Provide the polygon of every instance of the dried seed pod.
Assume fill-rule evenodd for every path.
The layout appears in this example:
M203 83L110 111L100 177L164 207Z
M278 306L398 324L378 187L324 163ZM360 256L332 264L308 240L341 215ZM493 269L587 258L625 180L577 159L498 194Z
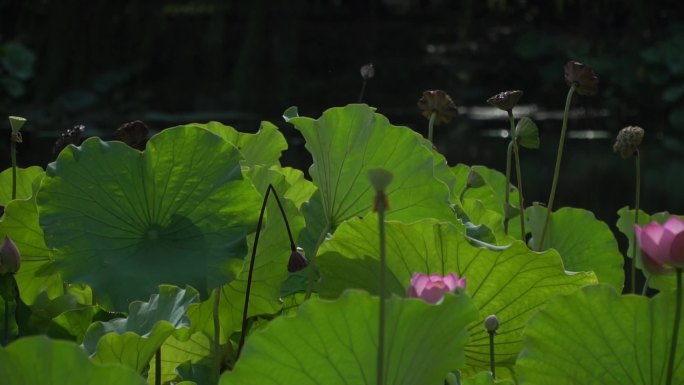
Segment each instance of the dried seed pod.
M593 71L590 66L574 61L568 61L564 67L564 76L566 84L569 86L575 85L577 94L589 96L594 95L598 92L599 79Z
M487 101L487 103L495 107L505 111L511 111L517 104L520 98L523 94L523 91L519 90L510 90L501 92L491 97Z
M115 138L118 140L123 142L136 149L140 150L144 149L149 130L148 126L143 122L139 120L135 120L124 124L115 130Z
M422 115L428 119L435 113L436 114L435 125L439 125L445 123L449 123L454 117L458 115L458 109L448 94L441 90L432 90L428 91L425 91L417 103L418 107L422 112Z
M632 157L637 150L641 143L645 133L643 128L636 126L627 126L619 131L613 146L613 151L620 154L622 158L626 159Z
M373 63L369 63L364 65L360 68L360 73L362 78L366 80L373 78L375 74L375 69Z

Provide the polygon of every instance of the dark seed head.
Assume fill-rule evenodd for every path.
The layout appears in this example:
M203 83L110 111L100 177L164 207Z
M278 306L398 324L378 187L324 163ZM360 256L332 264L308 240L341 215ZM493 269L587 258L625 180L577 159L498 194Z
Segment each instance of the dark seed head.
M636 126L629 126L620 130L613 146L613 151L620 154L622 158L626 159L632 157L637 151L644 137L644 132L643 128Z
M519 90L513 90L509 91L504 91L497 94L491 97L486 102L495 107L505 111L511 111L517 104L520 98L523 94L523 91Z
M149 132L148 126L143 122L139 120L135 120L124 124L115 130L115 138L118 140L123 142L136 149L140 150L144 149L146 140Z
M448 94L441 90L430 90L424 92L417 104L419 109L422 111L422 115L428 119L435 113L436 114L435 125L439 125L445 123L449 123L454 117L458 115L458 109Z
M564 68L564 76L566 84L569 86L575 85L577 94L589 96L594 95L598 92L599 79L593 71L590 66L574 61L569 61Z
M360 70L361 77L366 80L373 78L375 74L375 69L373 64L372 63L368 63L368 64L363 65Z
M307 267L309 263L308 259L304 256L304 252L302 248L298 247L291 251L292 252L289 259L288 264L288 272L293 273L297 272Z

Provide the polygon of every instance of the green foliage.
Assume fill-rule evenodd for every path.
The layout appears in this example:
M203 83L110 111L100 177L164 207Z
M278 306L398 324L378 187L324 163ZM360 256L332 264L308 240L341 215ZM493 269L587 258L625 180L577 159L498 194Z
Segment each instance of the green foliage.
M220 381L220 385L239 384L278 384L345 385L374 383L376 373L375 358L377 346L378 320L378 298L361 291L347 291L339 299L332 301L314 299L301 306L296 316L274 320L265 330L255 332L248 341L240 359L232 372L224 374ZM463 364L463 347L467 340L466 325L476 318L476 310L467 296L461 294L456 296L448 295L440 306L430 305L420 300L394 297L388 301L386 335L390 337L387 342L387 384L443 384L447 372Z
M15 385L48 384L117 385L146 385L145 380L129 368L117 364L101 365L91 362L83 349L71 342L50 340L44 336L36 336L19 339L5 348L0 347L0 377L4 383Z
M665 383L666 364L672 337L673 310L675 306L675 296L671 293L662 293L653 298L630 295L621 296L610 286L596 285L587 287L568 295L556 297L531 320L524 333L525 348L519 357L517 367L522 385L550 384L567 385L612 385L633 384L656 385ZM674 383L680 384L684 376L684 349L677 349ZM684 336L680 333L677 343L680 347L684 345Z
M413 272L444 275L453 272L467 279L466 290L479 310L479 318L468 326L472 338L466 349L468 374L488 369L489 359L488 335L482 326L482 322L487 315L496 314L501 322L497 337L497 364L511 367L522 346L522 329L529 318L550 298L558 294L568 293L584 285L596 282L594 275L590 273L569 273L564 271L559 255L554 251L538 253L529 250L519 241L502 251L494 251L474 246L451 224L427 220L408 225L392 222L386 224L387 244L388 292L404 297ZM369 216L361 220L350 220L341 225L332 239L321 245L319 260L322 277L318 293L325 297L335 297L348 288L361 288L375 295L380 291L376 278L379 270L378 253L378 236L375 230L377 218Z
M166 130L150 139L145 152L141 153L120 142L103 142L96 138L87 139L80 147L68 146L48 169L38 196L40 220L48 246L54 249L55 265L67 280L90 284L98 295L109 297L115 309L125 310L129 300L150 295L160 283L191 284L206 292L207 288L232 279L225 261L245 255L245 235L252 230L258 213L259 197L251 183L242 177L239 162L244 158L231 144L206 130L189 126Z

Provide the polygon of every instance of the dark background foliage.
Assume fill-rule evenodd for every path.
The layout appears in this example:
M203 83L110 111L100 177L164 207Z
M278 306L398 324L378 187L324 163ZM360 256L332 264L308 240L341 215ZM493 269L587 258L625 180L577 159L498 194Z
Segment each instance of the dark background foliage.
M592 66L602 82L597 97L576 97L556 206L587 207L612 226L617 208L633 204L634 162L623 160L610 149L617 130L627 125L640 125L647 131L643 151L643 209L684 213L684 16L679 1L557 0L470 0L456 1L420 0L162 1L0 0L0 108L4 115L21 115L30 119L19 152L19 166L45 165L55 157L50 150L61 132L78 124L86 125L85 136L112 137L113 130L124 122L142 118L153 130L193 121L219 120L243 131L256 131L260 120L269 120L280 126L289 138L290 148L282 163L304 169L311 163L299 134L281 120L281 114L288 106L297 105L302 115L317 117L324 109L357 101L361 85L359 66L372 61L377 74L368 84L364 100L393 121L426 133L427 123L415 106L423 90L440 88L450 93L462 113L450 125L436 127L436 144L452 163L482 164L504 170L506 141L501 135L508 122L484 101L501 90L522 89L525 93L515 115L533 117L542 130L542 149L522 152L527 202L547 200L560 129L560 118L567 90L561 69L567 60L577 60ZM8 123L0 123L0 167L9 165Z

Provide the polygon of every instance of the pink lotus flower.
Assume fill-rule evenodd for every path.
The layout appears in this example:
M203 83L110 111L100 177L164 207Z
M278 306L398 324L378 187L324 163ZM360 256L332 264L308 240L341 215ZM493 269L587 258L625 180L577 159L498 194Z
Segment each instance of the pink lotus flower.
M443 276L436 274L428 275L420 273L413 273L407 293L408 297L420 298L429 303L434 304L439 303L447 292L452 292L457 288L466 289L466 278L460 278L454 273Z
M648 271L654 274L663 274L672 272L674 268L684 268L684 221L678 217L671 215L663 225L654 221L647 225L642 227L635 224L634 228L638 242L642 252L644 265Z

